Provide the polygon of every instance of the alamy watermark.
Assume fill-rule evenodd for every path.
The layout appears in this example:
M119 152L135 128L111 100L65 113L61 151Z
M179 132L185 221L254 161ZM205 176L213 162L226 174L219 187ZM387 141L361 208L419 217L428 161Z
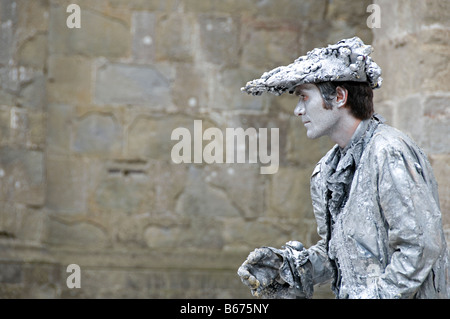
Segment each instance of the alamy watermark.
M66 12L71 14L67 18L66 22L66 26L71 29L76 28L81 28L81 7L77 4L71 4L66 7ZM376 28L381 28L381 9L379 5L375 4L371 4L366 7L366 12L371 13L367 19L366 22L367 27L371 29Z
M279 163L279 128L270 128L270 151L269 153L268 132L268 128L260 128L257 130L251 127L244 130L243 128L226 128L225 135L219 128L211 127L203 131L203 125L202 120L194 120L194 128L193 135L187 128L181 127L172 130L171 139L180 141L172 147L171 154L172 161L177 164L186 163L205 163L209 164L238 163L245 163L256 164L258 163L267 165L260 167L260 174L274 174L278 171ZM209 141L204 147L203 146L203 141Z
M371 13L367 19L366 21L367 27L371 29L376 28L381 28L381 9L379 5L375 4L371 4L367 6L366 12L370 12Z
M71 264L67 266L66 271L66 272L71 273L67 278L66 283L67 287L70 289L77 288L81 288L81 269L79 265L75 264Z
M66 21L66 26L71 29L76 28L81 28L81 9L79 5L75 4L71 4L67 6L66 12L71 13L67 18Z

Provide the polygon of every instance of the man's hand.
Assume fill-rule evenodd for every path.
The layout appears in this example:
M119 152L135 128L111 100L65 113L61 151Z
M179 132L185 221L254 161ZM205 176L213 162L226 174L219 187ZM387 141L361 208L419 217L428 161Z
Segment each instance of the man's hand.
M282 256L276 253L271 249L265 247L261 248L258 248L251 252L245 261L238 270L238 274L240 277L242 282L250 288L253 296L262 297L261 293L272 284L277 284L276 280L279 278L279 270L283 262Z
M242 282L250 288L253 296L263 298L280 298L284 299L305 298L311 298L313 293L313 286L311 272L311 264L307 263L308 259L308 253L301 243L296 241L290 241L280 249L269 247L258 248L251 252L245 261L238 270L238 274Z

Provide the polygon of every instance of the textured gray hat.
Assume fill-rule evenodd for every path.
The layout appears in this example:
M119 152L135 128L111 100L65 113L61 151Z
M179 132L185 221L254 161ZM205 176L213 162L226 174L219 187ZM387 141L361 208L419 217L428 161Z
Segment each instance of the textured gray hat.
M260 95L266 91L276 95L280 95L288 91L292 93L296 86L306 83L313 83L333 81L345 81L368 82L373 89L381 87L382 80L381 75L381 68L368 56L373 52L371 45L365 45L361 39L357 37L342 40L335 44L324 48L317 48L298 58L291 64L287 66L281 66L265 73L258 79L249 82L241 90L249 94L256 95Z

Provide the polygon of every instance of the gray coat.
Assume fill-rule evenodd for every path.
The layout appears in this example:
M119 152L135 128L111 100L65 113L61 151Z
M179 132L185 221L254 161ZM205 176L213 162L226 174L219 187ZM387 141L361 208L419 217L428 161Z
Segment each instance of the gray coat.
M330 166L330 158L339 150L337 145L324 156L317 165L311 177L311 196L319 234L322 239L308 250L312 271L313 283L318 284L333 280L332 287L338 298L449 298L448 263L448 254L442 226L437 187L430 164L422 151L408 136L385 124L380 123L374 126L373 133L365 138L360 156L344 202L338 213L330 217L330 197L327 185L331 170L336 170Z

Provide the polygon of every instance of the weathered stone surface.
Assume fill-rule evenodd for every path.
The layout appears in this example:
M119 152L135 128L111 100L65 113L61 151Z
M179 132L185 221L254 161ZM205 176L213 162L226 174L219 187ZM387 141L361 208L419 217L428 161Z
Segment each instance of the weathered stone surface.
M171 151L173 147L178 141L172 141L171 138L172 131L177 128L187 128L191 133L191 140L193 144L194 137L193 132L194 120L184 117L176 115L172 116L156 117L151 117L140 115L138 115L129 127L128 138L128 154L133 158L148 159L148 158L171 162ZM204 123L204 130L206 127L206 123Z
M134 214L146 212L151 210L153 194L151 189L149 189L150 184L150 179L145 172L137 171L127 173L124 175L120 173L111 173L104 176L97 186L91 200L95 206L97 210L108 212L110 214L125 212L129 214ZM120 193L120 197L116 195Z
M46 34L39 34L39 33L34 36L21 45L19 52L19 64L24 66L42 70L45 68L46 61L47 47L48 43Z
M45 178L44 171L44 156L42 152L11 148L7 147L0 148L0 170L1 168L0 198L4 201L9 201L26 204L39 206L43 204L45 196L44 189Z
M132 52L133 60L139 63L153 63L155 56L155 39L156 35L155 30L156 18L154 13L147 12L143 11L133 12L132 21L132 33L133 37L132 48Z
M300 56L299 43L298 38L300 34L298 24L282 24L276 29L268 23L261 22L243 30L243 43L242 64L248 66L252 66L256 68L264 68L271 69L279 65L287 65Z
M77 153L96 154L116 154L121 152L121 138L122 134L120 125L117 122L113 115L107 114L90 113L84 116L75 124L74 133L74 141L72 147L73 151Z
M428 152L434 154L443 154L448 153L450 146L450 139L441 137L446 136L450 136L450 94L446 94L438 94L428 95L426 99L423 100L424 108L424 131L422 140L424 145L426 145Z
M10 203L0 201L0 207L2 214L2 218L0 221L0 238L13 240L17 240L30 243L39 244L44 240L46 232L46 215L42 210L33 208L28 208Z
M193 110L197 110L202 107L209 105L208 96L208 91L209 83L213 80L212 75L204 71L198 70L195 65L188 63L178 63L176 67L176 77L173 86L172 94L173 98L173 102L175 106L179 107L179 109L190 113Z
M23 86L22 86L19 97L17 101L19 104L31 110L42 111L45 107L47 102L46 87L46 77L42 74L38 73L33 79L32 81Z
M2 264L4 263L0 264L1 271L0 272L0 282L4 284L5 283L9 284L14 283L14 284L21 283L23 279L23 272L22 265L18 264Z
M447 244L450 240L450 183L448 177L450 173L450 156L447 154L439 154L437 155L432 155L429 157L433 170L435 176L438 184L439 198L442 215L442 221L447 242Z
M309 168L311 173L315 165L326 153L334 144L329 138L323 137L317 140L309 140L306 135L306 130L303 125L300 118L294 117L289 117L289 129L285 138L286 140L287 155L286 156L288 161L303 168Z
M206 175L205 180L207 183L224 191L235 208L238 210L241 217L246 220L253 220L260 216L263 216L265 208L264 201L265 176L260 174L259 165L244 164L238 165L215 165L205 167L204 175ZM235 183L237 175L243 181L240 183Z
M57 6L50 6L49 46L50 54L61 54L93 56L102 56L114 58L130 55L130 50L131 40L130 27L128 22L108 17L95 11L87 9L82 9L81 16L81 28L77 28L71 29L67 27L66 20L69 15L66 11L66 6Z
M239 62L240 39L239 32L241 27L239 21L230 16L226 17L206 15L200 17L200 34L202 54L207 62L222 66L230 67L237 66ZM220 38L220 42L216 40Z
M52 104L47 104L47 117L46 126L47 148L50 154L68 154L71 147L72 123L73 119L75 116L72 106L65 104Z
M213 110L221 110L225 111L230 110L247 110L264 111L267 107L269 103L270 97L264 96L253 97L240 91L240 89L250 77L251 79L254 73L245 68L233 68L221 71L216 69L210 69L208 73L209 75L209 80L212 85L207 86L208 90L208 102L207 107ZM231 95L230 92L234 92Z
M170 87L170 83L168 77L155 67L136 66L123 64L107 64L100 67L97 71L95 94L95 103L102 105L106 104L133 105L142 105L152 107L166 107L171 104Z
M48 243L55 246L68 246L86 249L98 248L102 248L106 246L108 241L107 237L104 231L98 227L89 223L79 222L67 224L50 218L49 225L49 230Z
M86 164L81 160L67 158L51 157L47 159L47 190L46 207L53 212L57 214L76 214L85 213L86 209L87 189L83 186L87 184L88 178Z
M6 106L3 106L0 110L0 146L7 145L9 141L10 133L10 108Z
M172 62L192 62L194 57L194 53L195 21L193 16L186 14L163 14L158 16L155 28L156 31L155 36L156 56L157 60L162 61L168 60Z
M89 104L91 100L91 61L85 58L78 56L50 56L48 60L48 74L47 95L49 103L85 104Z
M445 84L450 75L448 65L450 59L450 55L446 47L446 40L449 36L449 30L436 28L436 29L431 28L422 30L416 34L408 34L403 37L389 39L379 40L375 42L374 60L379 64L383 71L383 87L378 94L386 100L405 96L416 93L419 88L427 92L440 91L447 91ZM389 58L382 52L392 52ZM411 74L411 76L406 76L406 74Z
M292 234L292 230L293 229L288 230L278 221L267 219L259 219L255 221L247 222L241 219L227 219L224 223L224 230L223 230L226 249L241 251L247 251L247 254L256 247L267 246L276 247L280 247L288 241L293 239ZM288 228L292 228L292 225L287 227Z
M278 173L271 177L270 184L266 192L269 194L268 199L268 216L274 218L279 218L302 221L306 219L314 219L309 188L309 182L312 170L308 168L304 169L300 169L296 167L281 167Z
M209 217L233 217L240 215L228 198L226 193L222 190L216 187L212 187L205 183L205 177L203 174L202 170L194 166L190 166L184 193L179 197L177 205L177 210L180 214L189 216L192 219L206 219Z

